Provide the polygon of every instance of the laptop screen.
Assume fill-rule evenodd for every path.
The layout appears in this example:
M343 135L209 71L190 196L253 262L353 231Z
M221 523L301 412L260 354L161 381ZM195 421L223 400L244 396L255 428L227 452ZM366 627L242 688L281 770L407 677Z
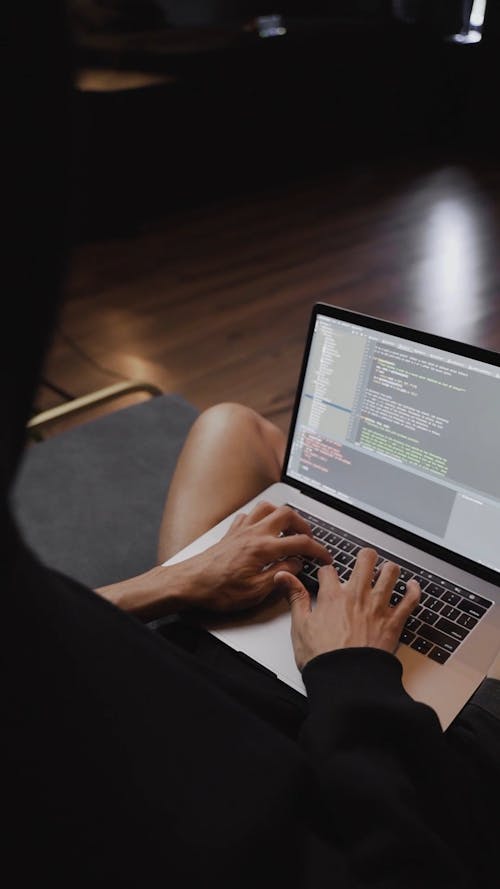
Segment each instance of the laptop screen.
M495 571L500 572L500 367L328 315L317 312L288 457L286 476L359 509Z

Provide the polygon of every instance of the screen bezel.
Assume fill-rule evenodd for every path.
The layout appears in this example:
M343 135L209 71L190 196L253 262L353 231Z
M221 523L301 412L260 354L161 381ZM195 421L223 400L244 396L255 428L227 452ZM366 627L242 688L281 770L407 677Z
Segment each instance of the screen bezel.
M496 585L500 585L500 573L416 534L324 492L313 486L287 475L287 470L312 340L317 316L322 315L428 346L457 355L500 367L500 353L467 344L352 311L318 302L314 305L311 315L297 388L281 477L281 481L318 501L395 537L472 574Z

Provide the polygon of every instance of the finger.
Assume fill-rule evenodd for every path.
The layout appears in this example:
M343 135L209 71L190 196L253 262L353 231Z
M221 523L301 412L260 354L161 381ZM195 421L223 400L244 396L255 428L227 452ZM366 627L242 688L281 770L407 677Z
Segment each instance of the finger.
M275 586L275 579L277 572L285 572L295 576L299 574L303 567L303 561L297 556L282 560L277 564L275 563L264 569L259 573L259 577L260 587L264 598L271 594Z
M339 589L341 586L341 582L334 564L322 566L319 570L317 576L319 585L318 596L318 600L320 600L327 594Z
M400 602L393 608L395 620L396 619L400 620L402 626L408 618L420 600L421 596L421 590L418 582L412 579L406 584L406 592Z
M288 602L290 608L292 620L292 626L296 626L302 623L305 618L311 611L311 599L309 593L297 577L292 574L280 570L275 575L274 581L276 587L284 593Z
M366 587L371 589L371 584L378 557L376 550L366 547L359 551L356 561L349 580L354 583L362 589Z
M230 533L234 531L244 523L247 515L243 513L238 513L234 518L231 524L227 533Z
M262 573L264 577L268 574L274 581L277 571L282 572L286 572L294 575L294 576L298 575L302 571L303 565L302 559L296 556L293 556L282 560L277 564L272 565L270 568L266 569Z
M267 518L266 524L269 531L276 534L286 531L292 531L298 534L305 534L312 537L312 530L310 524L291 507L285 505L276 508L272 515Z
M301 534L297 534L278 538L270 538L266 550L271 556L271 552L275 554L272 558L279 559L294 555L300 555L306 557L311 560L316 560L326 564L331 563L331 555L322 544L307 535Z
M375 585L380 575L381 568L384 563L379 564L381 565L376 566L374 572L373 576L372 585Z
M373 592L381 595L388 603L400 573L400 569L399 566L392 562L388 561L383 564L380 571L380 574L373 588Z
M246 517L251 525L258 522L277 511L277 507L266 501L259 501L247 515Z

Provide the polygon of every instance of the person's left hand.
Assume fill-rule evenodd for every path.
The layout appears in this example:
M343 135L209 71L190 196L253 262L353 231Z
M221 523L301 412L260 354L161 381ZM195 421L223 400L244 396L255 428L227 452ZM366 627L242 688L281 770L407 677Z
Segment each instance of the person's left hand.
M171 567L179 570L182 589L180 596L180 608L196 607L222 612L243 610L261 603L274 589L274 578L278 569L297 575L303 566L300 557L331 564L331 556L322 545L313 539L310 525L289 506L276 507L266 502L260 502L250 513L238 515L226 535L217 543L202 553Z
M313 609L310 595L298 578L279 571L276 575L276 582L286 594L291 609L292 623L292 642L297 665L300 670L312 659L321 654L349 647L374 647L392 654L396 651L404 624L420 600L420 586L415 580L408 581L405 595L396 607L391 607L391 598L400 570L398 566L391 562L384 563L379 572L375 573L378 552L370 548L362 548L358 554L355 565L348 581L342 584L333 565L321 568L318 573L319 589L316 604Z

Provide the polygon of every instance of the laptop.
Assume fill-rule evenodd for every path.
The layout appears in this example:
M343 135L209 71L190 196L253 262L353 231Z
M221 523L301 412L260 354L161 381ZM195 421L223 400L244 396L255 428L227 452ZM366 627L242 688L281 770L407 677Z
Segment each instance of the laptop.
M422 588L422 599L405 625L396 655L403 667L403 683L410 696L435 708L444 730L480 684L500 650L500 355L325 304L317 304L312 312L281 478L242 508L247 512L262 498L276 505L290 504L310 522L314 535L328 548L341 577L347 580L361 545L375 547L381 560L392 559L402 567L392 598L394 605L404 593L406 580L416 576ZM217 616L205 627L220 640L304 695L306 691L292 653L289 606L283 599L271 596L261 607L231 617ZM164 564L178 562L212 545L226 533L234 516L230 516ZM317 588L317 564L304 562L301 578L313 594Z

